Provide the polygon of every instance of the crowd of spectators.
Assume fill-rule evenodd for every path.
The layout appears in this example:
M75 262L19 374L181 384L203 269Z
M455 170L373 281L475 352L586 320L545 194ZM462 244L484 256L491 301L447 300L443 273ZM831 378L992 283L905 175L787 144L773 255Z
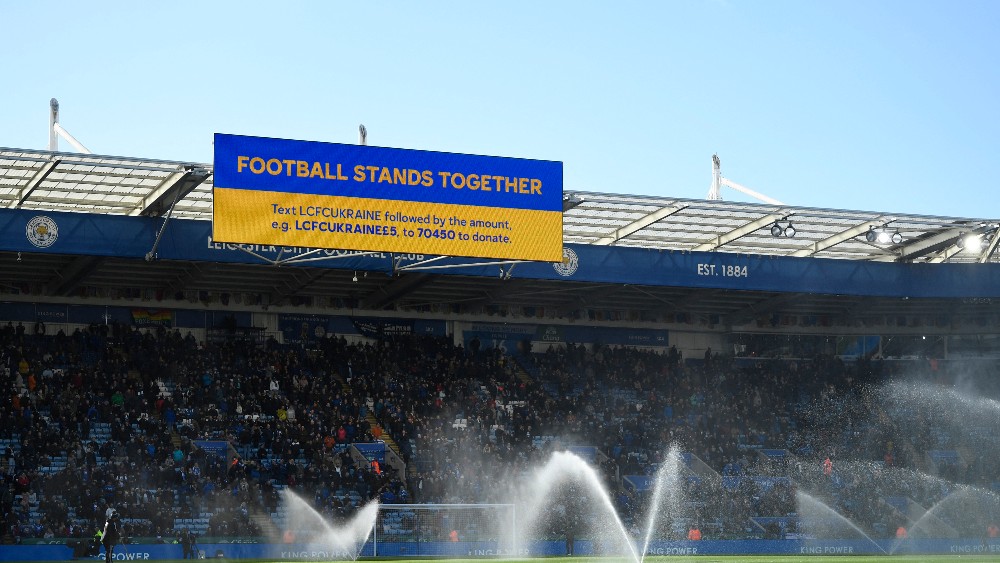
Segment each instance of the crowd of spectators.
M334 375L338 358L271 343L262 347L240 342L206 345L175 330L141 331L119 325L94 325L71 333L41 334L8 324L0 333L0 377L5 392L0 406L5 537L78 537L92 535L94 524L109 506L121 512L129 536L175 538L177 520L207 518L207 535L252 536L265 532L266 520L254 516L272 514L279 505L279 490L287 488L307 497L318 510L335 518L348 516L361 502L389 493L405 497L405 485L389 471L376 471L352 457L345 445L372 439L361 396L342 385ZM194 443L201 439L223 441L232 447L221 455L206 452Z
M864 357L848 362L831 355L789 359L733 358L707 353L702 359L683 361L679 352L569 345L533 355L533 372L563 403L586 406L578 411L603 431L588 436L614 459L619 474L654 475L670 446L677 444L693 454L700 466L692 466L684 487L689 503L682 515L722 537L780 537L786 534L823 533L798 528L804 493L818 495L815 501L852 520L873 536L894 533L898 525L912 524L912 512L898 501L902 498L928 509L968 484L987 492L1000 486L995 468L1000 450L996 437L996 397L1000 396L1000 380L996 362L980 361L941 362L936 360L885 361ZM648 510L649 492L623 486L616 497L620 511L641 526ZM993 506L976 513L979 520L1000 518L1000 506L994 499ZM672 537L682 538L684 527L677 525ZM982 522L967 524L971 534Z
M871 471L926 468L931 451L965 449L975 438L968 424L922 404L885 401L886 384L902 373L940 388L954 388L966 375L931 362L892 363L865 359L846 363L834 356L773 360L706 355L686 361L678 351L572 344L532 352L527 341L509 352L474 342L465 348L445 338L399 337L353 344L334 336L307 347L237 340L208 343L166 328L142 331L122 325L95 325L55 334L9 324L0 331L0 442L4 539L88 536L107 506L122 513L130 536L177 538L180 522L207 518L206 535L255 536L266 533L284 490L294 491L331 519L345 519L366 501L459 503L508 502L511 492L497 483L522 481L555 450L582 444L596 448L593 460L627 525L637 527L649 507L650 495L627 476L655 475L672 446L685 450L684 510L663 521L664 535L679 535L690 520L717 537L775 536L794 532L800 487L874 533L894 529L903 512L887 498L900 496L931 505L951 492L944 486L915 485L913 479L882 480L878 494L871 494ZM948 481L991 487L996 451L979 449L965 464L943 462L930 468ZM348 446L381 439L395 444L408 473L361 461ZM202 439L228 444L223 454L198 447ZM995 366L981 378L993 384L979 393L996 393ZM985 432L996 429L986 416L975 429Z

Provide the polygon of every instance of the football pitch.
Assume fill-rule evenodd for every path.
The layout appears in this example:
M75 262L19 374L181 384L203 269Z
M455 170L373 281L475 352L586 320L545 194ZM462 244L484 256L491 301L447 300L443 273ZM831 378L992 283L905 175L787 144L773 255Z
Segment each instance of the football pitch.
M757 555L735 556L701 555L661 556L647 556L643 561L653 563L687 562L702 563L789 563L808 561L827 563L873 563L877 562L884 563L890 562L901 563L933 563L965 560L996 561L995 556L985 555L860 555L831 556L827 555ZM571 563L598 563L604 558L567 558L556 557L547 559L543 558L522 560L528 563L554 563L564 561ZM466 563L471 563L471 560L462 560Z
M983 555L886 555L870 556L786 555L719 556L713 555L648 556L642 561L652 563L677 563L682 562L705 563L789 563L807 561L826 563L886 563L890 562L901 563L932 563L975 560L984 561L996 561L996 554L985 554ZM558 557L506 560L510 563L605 563L628 561L627 559L594 557ZM490 560L478 559L448 559L447 563L483 563ZM418 560L406 560L401 562L397 560L393 563L422 563Z
M758 555L732 556L706 555L648 556L642 561L652 563L792 563L809 561L823 563L943 563L961 561L997 561L997 554L957 554L953 555ZM630 559L618 557L571 557L553 556L551 557L511 559L480 558L462 559L437 558L405 559L360 557L356 562L419 563L488 563L492 561L498 561L506 563L630 563ZM228 561L242 563L354 563L350 560L254 559L228 559ZM156 559L160 563L186 563L187 560L167 559ZM99 559L88 558L84 561L101 561L103 557ZM40 561L24 563L57 563Z
M642 561L652 563L677 563L682 562L705 563L789 563L808 561L827 563L938 563L960 561L997 561L996 554L964 554L962 555L858 555L835 556L823 555L765 555L731 556L700 555L662 556L648 556ZM628 562L628 559L605 557L565 557L555 556L543 558L515 559L498 560L510 563L611 563ZM450 559L438 560L444 563L486 563L493 559ZM409 560L393 559L391 563L428 563L428 559L418 560ZM276 561L272 563L287 563Z
M703 563L792 563L808 561L823 563L940 563L960 561L997 561L997 554L957 554L955 555L856 555L835 556L827 555L757 555L735 556L701 555L659 556L648 556L642 561L652 563L678 563L682 562ZM627 563L631 560L618 557L570 557L554 556L539 558L505 559L482 558L464 559L434 558L411 559L377 558L359 558L357 562L374 561L382 561L390 563L427 563L431 562L450 563L488 563L492 561L501 561L505 563ZM303 563L303 560L253 559L231 560L251 563ZM311 561L308 563L333 563L333 561ZM179 563L183 560L173 560Z

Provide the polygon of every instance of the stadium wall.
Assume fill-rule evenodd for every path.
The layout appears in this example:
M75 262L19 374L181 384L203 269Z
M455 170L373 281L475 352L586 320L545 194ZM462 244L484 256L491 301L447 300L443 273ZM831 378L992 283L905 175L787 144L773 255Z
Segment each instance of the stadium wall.
M975 539L837 540L720 540L653 542L647 550L647 555L850 555L925 554L1000 555L1000 542ZM535 557L567 555L564 541L536 541L521 551L499 550L493 542L461 542L398 542L378 545L378 557L489 557L502 556ZM313 544L226 543L207 543L197 545L206 558L307 560L354 559L354 554L326 550ZM7 545L0 549L0 561L59 561L72 560L72 550L62 541L53 540L52 544L20 545ZM119 561L181 559L182 553L181 544L130 544L116 548L114 558ZM584 539L574 543L574 556L607 555L600 546ZM369 540L360 553L360 557L373 557L375 545ZM85 559L104 559L102 555Z
M517 278L719 289L922 298L1000 297L1000 264L939 264L876 262L684 251L672 252L653 249L566 244L563 263L529 262L518 264ZM0 211L0 247L1 251L47 253L143 259L156 246L158 259L231 263L264 263L245 249L265 258L293 257L313 249L215 243L211 237L212 222L173 219L157 239L163 219L87 214L4 209ZM308 263L312 267L392 272L396 261L403 266L426 259L424 255L379 253L365 256L353 251L323 250L326 255L339 258L333 264L320 261ZM456 266L448 274L483 277L496 277L496 265L469 266L469 259L448 257L434 263L438 266ZM43 219L47 227L46 237L40 239L30 226Z

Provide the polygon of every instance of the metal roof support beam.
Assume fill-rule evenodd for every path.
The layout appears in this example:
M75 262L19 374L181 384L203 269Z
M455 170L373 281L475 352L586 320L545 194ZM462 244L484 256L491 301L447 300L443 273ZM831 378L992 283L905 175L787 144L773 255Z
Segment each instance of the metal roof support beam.
M160 216L168 209L169 202L176 202L182 199L210 176L211 172L202 168L191 168L184 170L180 170L169 176L147 195L142 201L141 205L129 213L130 216Z
M354 258L382 254L379 252L359 252L350 254L336 255L326 255L310 257L309 256L321 253L326 249L313 249L302 254L283 259L277 259L269 262L276 266L282 266L288 264L297 264L309 262L326 261L331 261L339 259ZM255 253L242 249L253 256L267 260Z
M587 301L593 297L603 297L618 291L625 286L618 284L601 284L588 289L575 286L558 288L554 287L543 288L531 283L532 280L514 279L503 281L501 285L494 286L488 291L484 291L482 296L465 304L475 306L490 303L502 305L520 305L535 304L539 306L565 312L587 307Z
M629 236L637 231L646 227L687 207L685 204L680 206L670 206L664 207L614 231L609 235L601 238L592 243L594 245L609 245Z
M446 259L450 257L444 256L436 256L431 258L420 261L407 265L403 265L399 263L394 263L393 268L393 273L397 273L405 270L410 269Z
M327 269L317 269L315 270L306 270L304 276L300 277L294 274L290 275L292 283L285 283L286 288L283 290L276 290L272 295L271 305L279 305L307 288L311 285L333 272L333 270Z
M677 302L665 298L655 294L641 287L634 285L628 285L627 287L634 292L636 292L655 300L669 307L671 311L675 311L679 309Z
M455 264L432 266L423 266L417 267L414 265L410 265L401 267L396 271L415 271L434 270L458 268L488 266L502 266L508 264L516 264L526 262L530 262L525 260L503 260L501 261Z
M160 201L163 195L169 192L185 179L188 173L187 171L178 171L167 177L153 190L143 199L140 206L130 212L128 216L137 216L144 215L150 211L153 207L155 202Z
M869 296L864 296L855 300L853 304L849 304L843 311L843 317L848 323L864 318L871 318L881 316L881 314L870 314L875 309L878 302L876 298Z
M30 198L31 193L44 181L59 164L61 161L57 159L48 162L39 169L32 177L22 190L20 190L15 198L8 206L10 208L20 208L26 200Z
M696 292L691 292L685 296L682 303L676 304L672 312L685 313L694 313L696 308L708 299L717 297L731 291L726 289L718 289L714 290L702 289Z
M178 201L182 196L181 190L179 189L170 189L160 194L165 196L169 192L173 191L173 199L167 212L159 229L152 248L145 256L145 261L150 262L156 259L156 251L170 219L173 211ZM156 203L157 207L161 207L162 203ZM143 205L147 209L151 208L147 205ZM154 190L154 194L160 190Z
M176 277L170 285L165 285L163 289L166 295L171 295L184 291L186 287L197 283L205 277L207 268L202 267L196 262L190 262Z
M954 244L949 246L940 252L934 257L927 262L931 263L941 263L947 261L964 250L956 244Z
M759 316L772 313L779 307L789 302L799 299L802 294L794 293L787 293L785 294L779 294L750 305L742 310L733 312L726 316L726 322L731 326L738 326L750 321Z
M578 206L584 202L584 200L576 194L571 193L566 195L563 199L562 204L564 213Z
M525 303L528 297L536 297L549 298L551 305L561 307L577 302L580 298L581 289L575 285L563 287L562 284L555 283L547 287L540 287L536 285L529 285L527 279L504 280L502 284L494 286L488 291L484 290L482 296L469 300L469 304L474 305L491 302L501 302L507 300L516 300L521 303ZM602 284L589 290L595 293L607 292L609 287L617 287L621 284ZM556 298L559 302L555 303Z
M57 122L52 125L54 131L68 142L81 153L92 154L92 152L79 141Z
M957 254L966 250L957 243L963 236L980 237L984 237L990 230L990 226L980 226L980 227L967 230L958 230L952 231L953 236L956 232L958 234L951 240L951 244L928 262L935 263L939 263L947 261ZM995 235L992 241L985 245L979 256L975 261L979 263L984 263L988 261L990 256L997 246L997 238Z
M726 186L762 201L769 204L782 206L785 205L783 202L755 191L747 187L725 178L721 178L721 185Z
M53 296L66 296L79 286L80 283L103 262L105 258L100 256L79 256L70 263L59 275L61 282L49 294Z
M954 244L963 231L962 229L947 229L931 236L905 245L901 248L900 261L907 261L936 252Z
M584 307L591 306L594 299L612 299L614 294L619 292L626 287L632 287L621 284L603 284L590 288L574 288L577 290L567 294L571 299L563 303L565 305L570 305L574 303Z
M430 281L430 277L426 274L414 273L401 276L378 290L377 294L374 292L362 300L363 305L368 308L379 310L393 302L399 297L424 285Z
M867 232L871 228L883 226L891 221L874 220L863 223L837 234L831 236L823 240L815 242L811 247L802 249L791 254L790 256L797 257L808 257Z
M511 295L516 293L526 282L523 280L513 280L500 285L494 286L489 289L482 289L480 295L468 298L463 304L472 307L480 306L489 303L498 305L509 299Z
M702 244L692 249L694 251L713 251L733 241L782 219L786 219L790 215L781 210L781 212L768 215L717 237L713 241Z
M994 230L993 233L992 239L986 246L981 255L979 259L979 263L984 263L988 262L990 257L996 249L1000 240L1000 230Z

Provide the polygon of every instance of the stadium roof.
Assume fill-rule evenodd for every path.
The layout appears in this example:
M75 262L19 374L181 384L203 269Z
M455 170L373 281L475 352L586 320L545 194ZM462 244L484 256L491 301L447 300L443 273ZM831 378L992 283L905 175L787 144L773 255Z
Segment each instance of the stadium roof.
M570 243L625 246L680 251L702 251L876 261L975 262L1000 261L996 248L1000 218L961 218L813 208L741 202L567 191L564 200L564 241ZM212 220L212 164L207 164L20 149L0 148L0 204L8 208L128 215L163 216L173 207L171 217Z
M136 286L167 296L204 292L265 295L272 307L314 303L350 302L365 310L429 311L473 311L478 307L515 311L526 306L543 307L566 319L599 309L640 311L660 321L678 313L702 319L718 316L732 326L771 315L821 314L850 323L862 318L906 314L975 317L1000 314L1000 300L912 299L904 302L891 298L661 286L654 287L563 281L475 277L408 272L393 277L303 265L291 268L267 264L180 263L93 256L0 252L0 283L10 292L56 298L129 296ZM997 231L1000 219L940 217L709 200L567 191L564 200L564 242L577 244L626 246L678 251L702 251L771 256L792 256L862 261L1000 263ZM0 205L14 209L178 218L212 220L212 164L0 148ZM973 253L959 247L962 237L978 237L983 249ZM889 242L877 239L883 231ZM784 233L771 234L775 226Z

